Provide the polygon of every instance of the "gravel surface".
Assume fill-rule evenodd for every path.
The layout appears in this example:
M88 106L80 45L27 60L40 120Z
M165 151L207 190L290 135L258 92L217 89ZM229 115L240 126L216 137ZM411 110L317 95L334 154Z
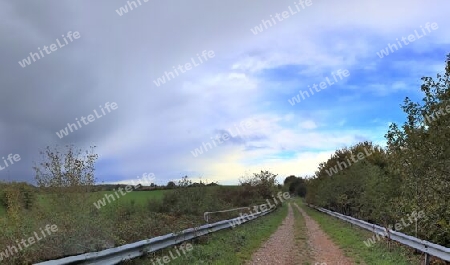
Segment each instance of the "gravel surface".
M245 265L270 265L274 264L293 265L299 265L304 263L302 261L298 261L299 255L296 254L305 250L296 249L295 240L294 224L295 220L291 204L288 204L288 215L277 230L263 245L258 251L254 253L251 260ZM334 265L351 265L356 264L344 255L342 250L338 248L320 228L318 224L301 209L298 205L294 203L295 207L301 213L305 220L307 231L309 251L313 261L305 264Z
M304 217L306 224L309 241L309 245L311 250L311 255L314 259L313 265L317 262L329 265L349 265L356 264L349 259L349 258L345 256L342 250L338 248L320 228L316 221L314 220L302 209L296 204L294 203L296 207Z
M293 209L289 203L287 216L283 222L277 230L263 245L259 250L252 255L252 260L246 264L248 265L260 265L285 264L294 265L292 254L295 245L294 232L294 218Z

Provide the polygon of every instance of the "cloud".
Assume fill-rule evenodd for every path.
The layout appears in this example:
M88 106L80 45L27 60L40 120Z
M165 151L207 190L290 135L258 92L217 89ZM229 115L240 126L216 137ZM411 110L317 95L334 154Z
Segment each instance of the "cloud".
M0 158L12 153L21 155L21 161L0 172L0 180L33 181L33 161L40 162L39 151L48 146L74 144L82 149L96 144L99 157L96 175L100 182L121 182L147 172L154 172L160 185L187 174L193 177L201 176L223 183L236 183L239 175L268 166L280 174L313 173L316 166L334 149L366 139L382 142L387 123L404 119L398 106L406 95L419 99L420 77L442 71L444 58L450 39L450 30L443 26L449 23L445 0L440 0L431 5L422 1L370 2L352 0L344 2L314 2L311 7L255 36L250 29L271 15L287 9L293 2L263 0L257 3L234 0L221 4L200 0L176 3L151 1L121 17L114 11L127 3L120 1L95 2L84 0L70 2L0 1L1 35L3 41L0 68ZM397 38L408 34L428 21L439 23L440 29L382 60L375 53ZM340 84L328 88L299 104L290 106L287 100L309 85L319 82L338 69L349 69L352 75ZM232 130L235 125L246 120L254 120L254 128L197 158L189 152L216 134ZM17 63L69 31L79 31L82 38L23 68ZM82 116L86 116L107 102L117 102L118 109L61 139L55 133ZM213 50L216 56L158 88L152 81L181 64L189 62L204 50ZM380 123L369 123L376 118Z
M310 120L306 120L308 121L304 121L299 124L299 127L302 129L313 129L317 128L317 126L315 122Z

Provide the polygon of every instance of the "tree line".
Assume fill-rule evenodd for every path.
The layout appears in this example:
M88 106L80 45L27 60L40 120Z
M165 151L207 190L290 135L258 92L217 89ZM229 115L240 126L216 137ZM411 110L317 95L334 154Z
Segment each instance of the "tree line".
M289 176L285 181L285 188L302 196L311 204L385 226L396 223L414 212L424 211L426 218L416 220L414 224L400 231L450 248L450 114L450 88L450 53L445 63L445 72L437 74L436 78L422 77L423 84L420 89L424 96L421 102L414 102L407 96L401 106L407 117L403 124L392 123L385 135L387 147L376 146L370 141L361 142L353 146L337 150L327 161L320 163L313 177L302 177ZM359 156L357 162L351 157L361 153L365 154L368 149L370 155Z

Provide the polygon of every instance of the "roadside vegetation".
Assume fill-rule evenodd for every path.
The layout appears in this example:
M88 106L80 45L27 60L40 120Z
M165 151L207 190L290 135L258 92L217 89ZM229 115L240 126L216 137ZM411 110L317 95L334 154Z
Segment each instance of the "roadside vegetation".
M297 204L305 210L309 216L313 218L320 226L323 231L331 238L333 242L343 250L347 256L351 257L357 264L376 265L389 265L393 264L406 265L420 265L423 258L421 255L414 254L414 250L393 242L391 242L391 246L389 248L387 241L382 240L370 247L367 247L363 242L374 235L366 230L359 228L348 223L315 210L308 207L300 200L296 199Z
M448 164L450 164L450 110L450 54L443 73L437 74L436 78L424 77L421 89L424 98L421 103L412 102L409 98L405 98L402 108L406 115L406 120L401 126L392 122L386 134L387 147L380 147L368 141L361 142L350 147L339 149L326 161L322 162L313 176L303 177L295 186L306 190L306 202L321 207L386 227L390 226L400 232L450 248L450 195L449 191L450 183ZM424 211L425 218L414 218L400 229L394 226L403 219L407 220L414 212Z
M27 264L105 249L186 229L204 224L203 213L207 211L214 211L260 204L278 191L275 175L267 171L262 171L242 180L239 186L221 186L214 183L194 183L185 176L177 183L171 182L165 187L150 187L131 192L98 209L93 204L106 194L114 192L121 185L96 185L94 174L97 156L94 152L94 148L84 152L68 145L65 149L47 147L42 153L42 161L34 166L37 187L24 183L0 183L0 204L4 212L0 216L0 262L10 264ZM47 225L54 225L58 226L58 231L16 252L13 247L19 249L18 242L28 239ZM214 215L209 222L235 217L239 214L235 212Z
M287 203L283 203L283 205L271 213L231 229L227 229L195 239L190 241L193 247L192 251L171 261L170 264L221 264L225 265L232 264L242 264L251 259L252 254L259 249L264 242L275 232L287 215ZM157 264L156 259L165 256L169 256L170 251L174 252L173 248L169 248L149 255L144 258L137 259L123 264L138 265L151 264L152 260Z

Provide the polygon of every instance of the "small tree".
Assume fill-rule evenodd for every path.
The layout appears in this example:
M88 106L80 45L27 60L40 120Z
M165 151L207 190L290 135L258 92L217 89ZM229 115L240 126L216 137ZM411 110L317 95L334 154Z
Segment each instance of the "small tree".
M169 181L167 184L167 189L172 189L176 188L176 184L172 181Z
M268 171L262 171L261 169L260 173L253 173L253 176L249 177L242 177L240 181L240 186L247 186L254 187L259 195L264 199L269 199L273 197L271 196L277 192L277 186L278 182L276 178L278 175L272 173Z
M291 194L295 194L299 196L304 198L306 194L306 184L304 179L300 177L296 177L293 175L291 175L284 180L284 188L290 192Z
M188 187L192 185L192 181L188 179L188 176L184 176L183 178L182 176L182 179L178 181L178 187L180 187L184 188Z
M91 147L91 151L86 151L84 155L81 150L74 150L73 145L67 145L65 153L61 153L56 147L53 151L50 147L47 147L45 151L40 152L43 158L43 161L33 167L36 174L35 178L39 187L50 189L53 191L78 192L81 190L90 191L95 182L94 171L95 170L94 165L99 155L92 153L95 146Z
M82 152L80 149L76 150L73 145L68 145L64 151L60 151L58 147L52 148L48 147L43 151L39 152L42 156L42 161L34 166L36 182L43 192L44 190L45 205L42 210L42 218L46 219L58 224L59 232L58 234L60 242L56 243L59 247L60 255L67 253L81 253L90 250L89 246L92 242L92 234L96 233L100 224L96 224L95 219L91 218L91 213L95 211L91 197L95 182L94 171L94 165L98 155L93 152L94 147L91 147L89 151Z

